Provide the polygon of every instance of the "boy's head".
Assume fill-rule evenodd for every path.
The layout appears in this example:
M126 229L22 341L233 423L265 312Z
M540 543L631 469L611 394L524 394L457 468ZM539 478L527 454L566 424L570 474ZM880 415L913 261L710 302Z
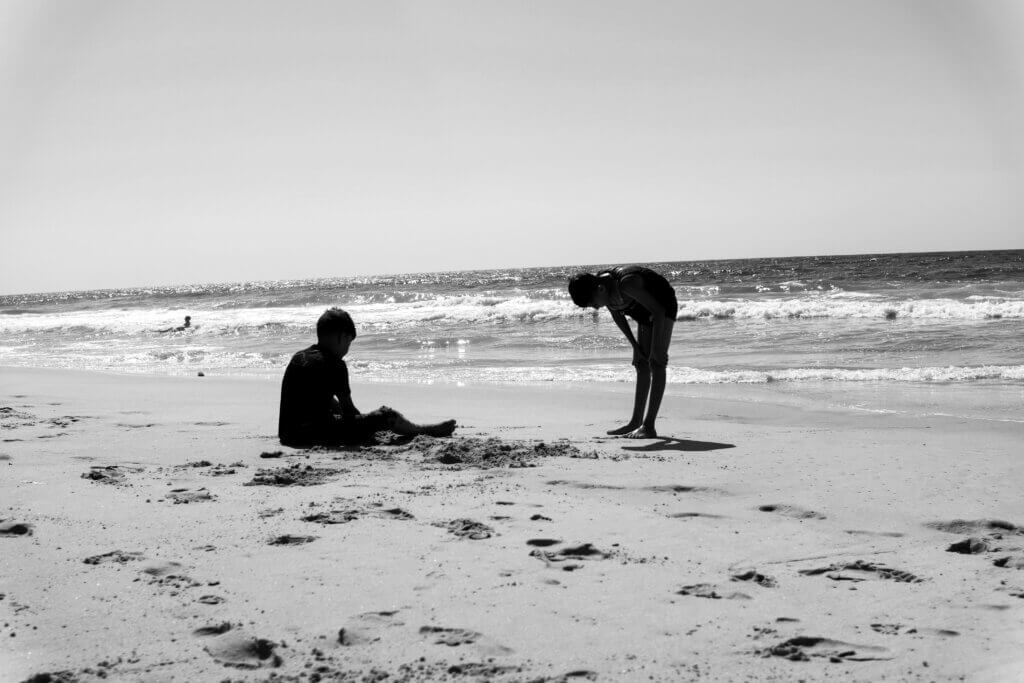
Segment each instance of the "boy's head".
M594 274L582 272L576 274L570 278L568 285L570 296L575 304L580 307L591 307L598 308L607 304L607 295L606 288Z
M350 315L340 308L332 307L323 313L317 321L317 331L318 345L340 357L344 356L347 352L351 343L356 338L356 330Z

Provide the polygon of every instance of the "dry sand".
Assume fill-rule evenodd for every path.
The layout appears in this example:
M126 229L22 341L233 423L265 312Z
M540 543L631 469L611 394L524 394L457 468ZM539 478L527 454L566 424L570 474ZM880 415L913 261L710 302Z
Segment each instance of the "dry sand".
M415 419L458 418L461 426L452 440L420 439L363 449L304 451L280 447L275 440L278 382L243 378L160 378L0 368L0 680L386 680L740 680L1024 680L1024 458L1024 424L799 409L771 401L771 388L670 388L659 430L672 439L636 442L598 436L625 416L631 400L629 386L473 387L362 384L354 377L357 406L394 405Z

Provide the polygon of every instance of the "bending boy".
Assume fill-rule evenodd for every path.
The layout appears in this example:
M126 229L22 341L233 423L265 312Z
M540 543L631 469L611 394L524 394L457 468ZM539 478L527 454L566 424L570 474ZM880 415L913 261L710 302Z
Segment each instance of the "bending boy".
M411 422L398 412L385 406L367 414L360 413L351 399L347 366L343 359L357 334L350 314L338 308L330 308L317 321L317 343L295 354L286 369L282 383L279 419L279 439L283 445L301 448L317 445L333 446L357 444L371 439L376 432L390 430L403 435L427 434L433 436L451 436L456 426L454 419L435 424L419 425Z
M568 289L573 302L580 307L607 307L613 319L633 348L633 364L636 369L636 390L632 417L626 425L607 431L609 435L623 435L629 438L652 438L658 436L655 425L666 383L667 353L678 308L674 289L663 276L647 268L639 266L620 266L596 274L578 273L570 279ZM637 321L637 337L633 335L627 316Z

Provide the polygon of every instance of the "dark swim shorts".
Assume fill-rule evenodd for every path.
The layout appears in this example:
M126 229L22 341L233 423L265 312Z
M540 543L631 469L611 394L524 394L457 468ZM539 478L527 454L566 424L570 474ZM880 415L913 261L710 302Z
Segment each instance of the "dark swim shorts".
M354 416L344 419L333 419L330 423L310 428L308 432L282 441L284 445L299 448L306 448L314 446L327 446L356 445L372 441L375 433L388 430L391 424L392 411L386 408L382 408L370 413Z

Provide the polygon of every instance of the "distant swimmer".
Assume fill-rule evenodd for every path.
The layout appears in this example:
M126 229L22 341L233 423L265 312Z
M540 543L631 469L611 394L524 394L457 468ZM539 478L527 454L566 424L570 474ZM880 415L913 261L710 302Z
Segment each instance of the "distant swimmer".
M344 358L356 336L355 326L348 312L338 308L331 308L321 315L316 324L317 343L294 354L282 379L279 419L279 438L282 445L304 448L316 445L330 446L353 445L371 440L376 432L388 430L404 435L424 434L439 437L449 437L457 427L454 420L422 425L412 423L396 410L384 406L363 415L352 402L347 366Z
M608 308L614 321L633 348L632 363L636 370L636 390L632 417L626 425L607 431L609 435L631 438L653 438L657 436L655 424L665 388L669 346L678 307L674 289L664 277L652 270L641 266L619 266L595 274L579 272L569 280L568 289L573 302L579 307ZM637 321L637 337L633 335L627 316Z
M185 316L183 326L164 328L166 329L158 330L159 333L180 332L192 327L191 322L191 316Z

